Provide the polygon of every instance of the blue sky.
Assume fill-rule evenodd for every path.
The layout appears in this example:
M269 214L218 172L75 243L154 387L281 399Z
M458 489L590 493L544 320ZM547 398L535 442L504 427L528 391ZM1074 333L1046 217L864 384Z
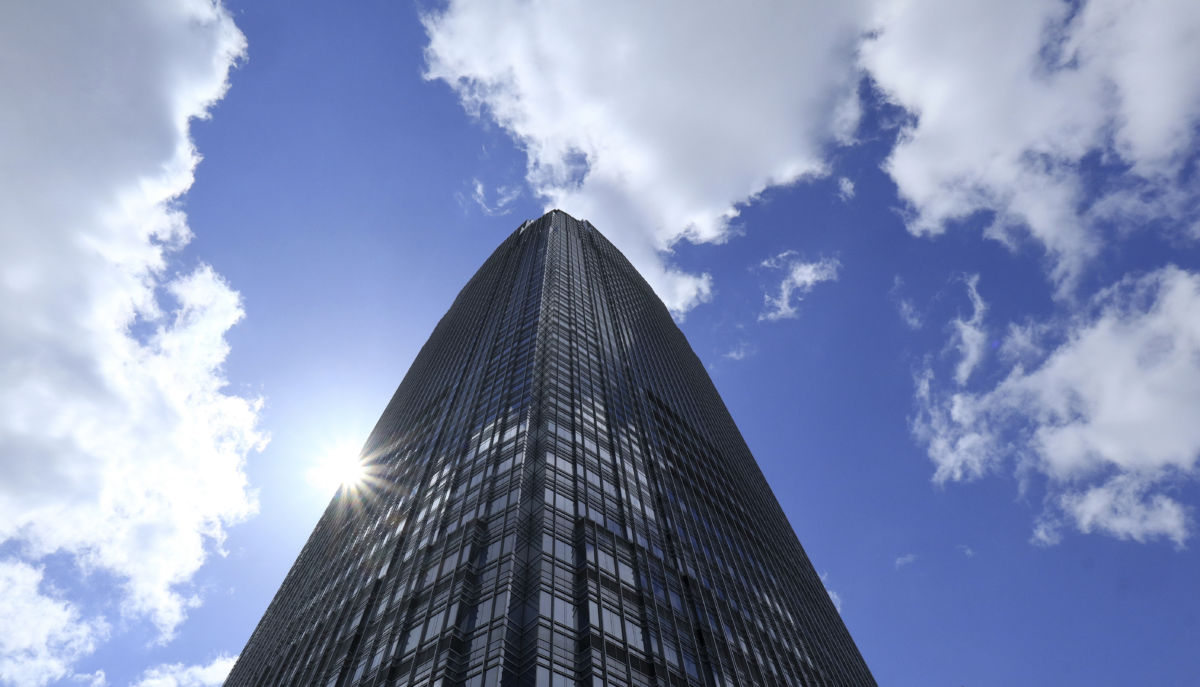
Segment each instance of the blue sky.
M1200 6L1186 2L846 2L833 9L806 4L461 2L424 4L152 1L97 4L29 3L4 8L0 43L0 462L0 685L219 685L333 492L311 474L364 439L425 338L473 271L518 223L554 206L591 221L631 258L671 308L710 373L881 685L1193 685L1200 674L1197 522L1200 464Z

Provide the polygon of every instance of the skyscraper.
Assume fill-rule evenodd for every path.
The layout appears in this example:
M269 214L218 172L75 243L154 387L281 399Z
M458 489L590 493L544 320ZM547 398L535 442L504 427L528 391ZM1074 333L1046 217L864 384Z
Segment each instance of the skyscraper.
M325 512L237 661L225 685L408 685L424 687L658 685L872 685L876 684L707 374L660 300L627 260L589 223L555 211L522 225L504 241L462 290L421 351L365 444L362 455L371 477L359 487L342 487Z

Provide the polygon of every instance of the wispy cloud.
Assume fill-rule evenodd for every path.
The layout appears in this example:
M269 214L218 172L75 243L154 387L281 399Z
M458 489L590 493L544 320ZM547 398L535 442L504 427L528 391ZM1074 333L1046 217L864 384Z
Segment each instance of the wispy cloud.
M960 544L957 548L966 558L972 558L977 554L971 547L966 545Z
M488 216L501 216L509 214L512 210L510 206L521 194L521 188L517 186L501 186L496 189L496 199L494 204L489 205L486 198L487 194L484 184L479 179L472 179L473 187L472 199L481 210Z
M910 300L902 298L897 301L897 311L905 325L914 330L920 329L923 325L922 319L914 305Z
M843 608L842 604L842 600L839 593L829 588L827 583L828 573L824 572L820 574L820 578L830 598L838 612L841 613Z
M999 347L999 354L1003 361L1010 364L1036 364L1046 353L1042 343L1046 338L1054 335L1053 326L1032 322L1019 323L1011 323Z
M839 197L844 201L849 201L855 196L855 186L852 180L845 176L838 178L838 189Z
M805 262L797 258L796 251L785 251L777 256L764 260L760 266L771 269L783 269L785 275L778 289L778 295L764 294L764 310L757 319L773 321L797 316L797 305L818 283L837 280L840 264L837 259L823 258L816 262Z
M893 281L893 285L889 292L889 296L896 306L898 314L907 327L913 330L921 329L923 325L923 319L912 301L903 295L904 287L904 280L898 274Z
M987 335L983 325L983 320L987 308L978 291L979 274L973 274L966 278L967 291L972 307L972 314L968 319L956 318L951 324L954 333L952 341L960 356L955 372L955 380L961 386L966 384L972 373L981 362L986 351Z
M728 351L723 354L722 357L737 361L743 360L753 354L755 350L748 342L742 341Z
M99 608L118 609L124 621L149 620L165 640L200 600L189 580L223 539L225 527L249 516L257 507L243 468L244 457L266 440L258 428L259 400L229 393L221 367L229 351L225 333L244 316L239 295L209 265L172 262L191 236L179 199L190 188L198 156L189 137L189 124L224 95L229 71L246 47L228 12L211 2L165 2L70 5L45 1L0 12L0 40L7 54L21 56L22 69L0 68L0 87L6 95L5 132L0 172L0 359L4 360L0 398L0 453L7 460L0 486L0 538L18 558L4 564L26 608L44 609L42 623L0 623L0 666L42 665L17 682L35 686L68 674L69 666L105 637L106 619L88 617L71 596L46 595L54 580L31 579L44 557L58 555L116 585Z
M917 560L918 556L914 553L908 553L896 558L894 563L896 570L912 564Z
M1046 545L1058 542L1064 525L1072 524L1082 532L1099 532L1140 542L1164 537L1181 547L1192 532L1189 510L1174 497L1174 486L1200 477L1200 423L1195 422L1195 409L1200 406L1200 275L1169 267L1141 277L1128 277L1097 295L1072 319L1040 323L1037 346L1023 347L1024 354L994 388L974 392L942 389L931 369L917 378L918 415L912 428L936 466L935 482L976 479L1011 462L1022 476L1041 475L1047 479L1046 511L1038 519L1033 539Z

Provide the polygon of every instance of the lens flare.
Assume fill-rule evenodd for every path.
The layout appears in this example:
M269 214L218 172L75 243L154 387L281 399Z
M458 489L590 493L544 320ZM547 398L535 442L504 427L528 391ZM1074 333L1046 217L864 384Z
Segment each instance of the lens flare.
M310 484L323 491L334 491L341 487L353 488L361 485L367 475L357 448L352 444L342 443L321 455L313 466L307 470L306 477Z

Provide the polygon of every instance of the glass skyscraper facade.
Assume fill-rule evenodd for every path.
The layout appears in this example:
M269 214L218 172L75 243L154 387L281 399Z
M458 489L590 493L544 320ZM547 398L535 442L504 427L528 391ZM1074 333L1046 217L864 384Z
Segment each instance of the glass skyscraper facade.
M234 666L225 685L407 685L424 687L717 685L864 686L876 684L711 381L661 301L627 260L589 223L556 211L518 227L475 274L436 327L378 422L362 452L371 477L358 487L343 487L331 502Z

